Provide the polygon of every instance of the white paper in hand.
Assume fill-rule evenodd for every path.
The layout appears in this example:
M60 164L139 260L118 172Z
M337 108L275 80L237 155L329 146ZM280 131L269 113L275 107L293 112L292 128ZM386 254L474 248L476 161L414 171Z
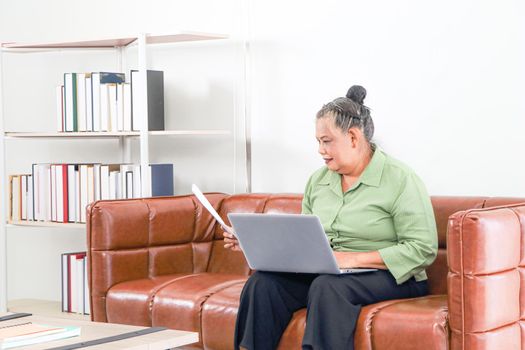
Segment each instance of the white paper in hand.
M207 199L200 190L195 184L192 184L192 191L197 198L201 203L219 223L223 229L230 233L234 234L233 230L227 225L226 225L222 219Z

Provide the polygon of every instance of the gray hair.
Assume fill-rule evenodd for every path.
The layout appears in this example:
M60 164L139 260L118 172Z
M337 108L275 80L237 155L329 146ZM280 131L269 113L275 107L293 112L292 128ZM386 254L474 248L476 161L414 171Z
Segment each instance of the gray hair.
M335 125L343 131L346 132L352 127L356 127L363 131L366 139L370 144L374 133L374 125L370 113L370 109L363 104L364 99L366 96L366 90L363 86L355 85L348 90L346 97L339 97L328 103L323 106L316 115L316 119L324 118L329 116L334 118Z

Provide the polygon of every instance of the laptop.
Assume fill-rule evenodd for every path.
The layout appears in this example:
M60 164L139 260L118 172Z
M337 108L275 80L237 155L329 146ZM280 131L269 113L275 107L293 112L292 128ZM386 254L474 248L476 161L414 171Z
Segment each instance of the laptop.
M233 227L241 248L251 269L263 271L327 274L360 273L376 271L378 269L358 268L339 269L338 265L318 216L313 215L295 214L264 214L242 213L229 213L228 217Z

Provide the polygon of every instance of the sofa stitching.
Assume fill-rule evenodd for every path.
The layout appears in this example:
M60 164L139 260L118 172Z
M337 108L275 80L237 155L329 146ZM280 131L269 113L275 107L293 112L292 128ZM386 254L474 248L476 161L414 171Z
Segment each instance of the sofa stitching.
M514 208L508 208L516 217L518 221L520 229L520 246L519 244L520 250L520 261L518 262L518 266L515 268L518 270L518 274L520 274L519 270L522 257L521 254L521 248L523 244L522 240L523 234L522 235L523 230L519 214L517 212ZM521 298L519 298L519 304L520 311L519 309L519 314L521 314L522 307L521 302ZM520 321L520 316L518 316L518 320L514 323L518 323L518 326ZM520 281L520 286L518 291L521 295L521 283ZM521 281L521 276L520 279Z
M199 305L199 338L203 345L204 343L204 335L202 331L203 327L202 326L203 308L204 304L208 301L210 297L220 292L237 284L244 283L247 281L241 282L237 280L235 281L226 281L222 283L223 287L211 288L208 291L208 293L204 294L202 300Z
M464 282L465 277L464 266L464 256L463 252L464 248L463 243L463 225L465 220L469 214L474 213L492 211L504 209L510 210L517 215L513 208L519 207L524 205L525 203L518 203L511 205L503 205L494 207L473 209L466 210L462 215L459 230L460 240L459 238L460 252L460 272L461 280L460 278L461 304L461 324L462 328L461 335L462 345L462 349L466 349L465 346L466 341L465 318L465 305ZM497 328L505 327L509 325L505 325ZM470 332L473 334L482 332ZM520 227L521 229L521 222Z
M191 243L192 251L192 272L195 273L195 256L194 251L195 247L194 242L195 244L195 238L197 235L197 222L198 208L197 204L194 199L194 197L190 197L194 209L193 212L194 212L193 219L193 231ZM207 267L206 265L206 269L207 271Z
M154 302L154 300L158 292L159 292L166 287L171 284L180 280L199 275L201 275L204 273L193 273L186 275L177 277L171 280L167 281L156 287L153 290L150 294L148 298L149 300L148 304L149 306L150 315L150 319L152 319L152 314Z
M146 247L147 253L147 262L148 274L148 278L150 278L152 274L151 267L150 254L151 234L151 208L147 201L141 198L141 202L144 203L147 209L148 213L148 231L147 233L148 239L145 249Z
M366 330L369 330L369 338L368 336L371 346L373 343L373 336L372 338L373 330L373 325L375 316L382 310L388 308L388 307L399 303L405 301L414 299L416 298L412 298L408 299L389 300L390 302L380 307L376 307L373 312L371 312L370 316L367 320L365 327Z
M97 202L96 202L88 207L89 212L88 213L88 217L89 219L86 224L87 226L87 231L89 240L87 242L89 248L93 247L92 246L92 222L91 224L92 219L93 209ZM88 285L89 291L92 291L93 279L93 275L91 264L92 259L91 254L91 249L88 249L87 249L88 269ZM91 319L94 320L93 293L89 293L90 305L90 309ZM107 311L106 313L106 321L107 319Z
M461 304L461 321L462 333L461 331L462 337L462 349L465 349L465 314L464 297L465 299L464 290L464 279L463 246L463 224L466 217L470 211L466 211L463 215L460 222L459 233L460 269L460 282Z

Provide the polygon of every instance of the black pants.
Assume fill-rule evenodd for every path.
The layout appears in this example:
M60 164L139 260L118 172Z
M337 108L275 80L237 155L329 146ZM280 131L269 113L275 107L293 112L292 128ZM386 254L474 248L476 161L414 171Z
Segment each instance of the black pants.
M354 333L361 308L361 306L391 299L417 297L429 294L426 281L416 282L413 278L398 286L390 272L383 270L374 272L355 274L333 275L299 274L266 272L256 272L249 278L242 292L236 323L234 346L236 350L241 346L250 350L275 349L294 312L307 306L307 316L305 332L302 344L302 349L325 349L329 350L354 349Z

